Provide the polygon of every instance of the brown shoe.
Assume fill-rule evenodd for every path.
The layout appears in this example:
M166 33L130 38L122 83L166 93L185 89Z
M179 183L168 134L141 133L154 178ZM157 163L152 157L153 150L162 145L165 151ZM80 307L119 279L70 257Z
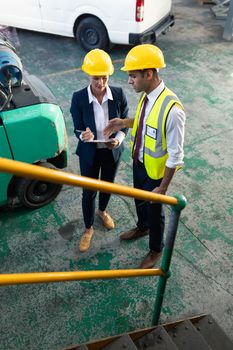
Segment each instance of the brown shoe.
M80 240L79 247L80 252L84 252L88 250L90 246L92 237L94 233L94 229L92 227L90 228L85 230L84 234L82 235Z
M113 229L115 226L114 222L110 215L105 211L102 211L98 210L97 213L99 217L100 217L102 221L104 226L108 229Z
M137 227L135 228L125 232L124 233L120 235L120 239L123 240L131 240L139 238L145 236L149 234L149 229L143 230L143 231L141 230Z
M144 269L148 269L153 268L156 263L159 259L162 254L162 252L158 252L151 250L149 252L143 260L140 265L139 268Z

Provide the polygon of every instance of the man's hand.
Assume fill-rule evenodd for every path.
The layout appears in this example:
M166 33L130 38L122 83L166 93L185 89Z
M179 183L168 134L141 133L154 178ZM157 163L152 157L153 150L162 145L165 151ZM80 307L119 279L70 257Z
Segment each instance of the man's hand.
M159 194L165 195L169 185L171 181L176 169L174 168L168 168L166 165L165 169L164 176L162 181L158 187L154 188L152 192Z
M81 133L82 139L82 141L87 142L89 142L93 140L94 139L94 135L90 129L90 127L89 129L87 126L86 131L84 131Z
M119 118L113 118L115 119L111 119L108 124L104 130L104 135L107 137L111 136L114 133L124 128L124 124L123 119Z
M165 195L167 190L167 188L165 187L160 186L155 188L154 188L152 192L156 193L157 194L161 194Z
M115 138L113 138L112 137L111 142L106 142L105 145L106 145L108 149L112 150L112 149L117 147L119 144L119 140Z

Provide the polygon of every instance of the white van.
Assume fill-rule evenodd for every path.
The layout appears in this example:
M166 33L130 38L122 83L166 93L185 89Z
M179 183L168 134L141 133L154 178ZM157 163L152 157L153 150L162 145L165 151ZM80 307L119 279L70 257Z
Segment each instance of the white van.
M0 24L10 26L71 37L75 37L83 48L88 51L94 48L101 48L108 51L110 44L131 44L133 45L145 42L153 43L161 33L165 33L174 23L174 18L171 14L171 0L0 0Z

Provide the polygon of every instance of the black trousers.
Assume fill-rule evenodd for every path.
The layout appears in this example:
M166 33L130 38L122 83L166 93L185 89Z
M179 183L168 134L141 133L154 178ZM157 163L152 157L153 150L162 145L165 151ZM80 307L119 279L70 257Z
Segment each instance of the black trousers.
M157 203L143 202L145 201L135 199L136 210L138 218L137 227L142 230L149 229L149 249L159 252L163 249L163 237L165 225L165 217L163 207L161 203ZM143 164L138 162L133 164L133 171L134 187L140 189L148 191L152 191L154 188L159 186L162 180L163 179L155 180L151 179L147 174L146 170Z
M110 182L113 182L116 174L120 159L115 163L111 150L104 148L102 149L97 149L95 159L93 164L91 167L81 156L80 161L80 167L81 175L84 176L90 177L95 179L99 179ZM86 228L90 228L93 225L95 212L95 199L98 191L94 191L83 189L82 200L82 208L85 226ZM99 208L102 212L105 210L108 204L110 198L110 194L99 192Z

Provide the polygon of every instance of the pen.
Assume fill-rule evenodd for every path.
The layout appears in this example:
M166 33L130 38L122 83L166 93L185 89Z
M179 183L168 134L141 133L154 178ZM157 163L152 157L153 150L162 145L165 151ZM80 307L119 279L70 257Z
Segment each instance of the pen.
M86 130L82 130L76 129L73 131L78 132L84 132Z

